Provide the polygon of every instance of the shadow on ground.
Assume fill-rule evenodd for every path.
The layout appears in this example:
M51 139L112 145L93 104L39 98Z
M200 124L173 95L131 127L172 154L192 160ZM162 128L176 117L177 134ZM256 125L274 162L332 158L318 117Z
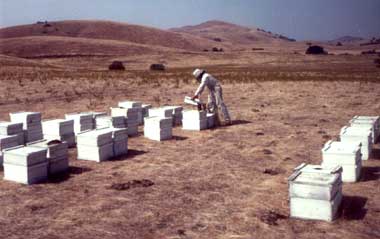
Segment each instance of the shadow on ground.
M109 162L116 161L131 160L137 156L142 155L148 152L146 151L132 149L128 149L128 153L127 155L123 155L116 157L112 158L106 161L111 161Z
M367 208L364 208L368 199L364 197L356 196L343 196L342 205L341 209L342 217L343 218L347 220L363 220L367 212Z
M232 125L238 125L251 124L252 122L251 121L241 120L233 120L232 123Z
M179 141L183 141L187 139L188 139L188 137L178 136L174 136L173 135L172 140Z
M49 183L60 183L67 180L72 176L70 175L79 175L83 173L91 171L91 169L87 167L82 167L70 166L68 171L64 173L53 175L55 176L49 177L48 182Z
M380 148L375 148L372 150L371 157L373 159L380 160Z
M368 181L375 181L379 179L380 179L380 167L363 167L362 170L361 181L365 182Z

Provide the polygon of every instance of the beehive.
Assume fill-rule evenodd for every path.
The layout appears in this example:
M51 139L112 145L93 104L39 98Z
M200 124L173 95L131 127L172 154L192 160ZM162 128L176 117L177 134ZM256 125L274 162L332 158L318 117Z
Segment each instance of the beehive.
M336 167L326 167L324 166L303 164L296 168L294 173L288 178L289 186L290 208L290 216L295 218L331 221L336 218L338 209L342 200L342 183L341 178L342 168L338 166Z

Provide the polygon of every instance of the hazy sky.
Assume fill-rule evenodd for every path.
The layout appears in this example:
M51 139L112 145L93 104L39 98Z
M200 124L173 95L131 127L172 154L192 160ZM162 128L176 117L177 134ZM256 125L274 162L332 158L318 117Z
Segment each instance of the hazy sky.
M276 33L280 33L299 40L313 39L318 40L327 40L346 35L366 37L380 36L380 0L107 0L0 0L0 27L32 23L41 20L87 19L104 19L157 27L166 28L197 24L209 20L218 19L242 25L259 27Z

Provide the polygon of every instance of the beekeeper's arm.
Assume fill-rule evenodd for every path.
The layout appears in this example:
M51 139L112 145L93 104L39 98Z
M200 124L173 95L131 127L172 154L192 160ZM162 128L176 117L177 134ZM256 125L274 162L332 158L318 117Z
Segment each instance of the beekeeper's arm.
M205 87L206 87L207 81L207 77L203 77L201 83L195 93L193 97L193 99L198 98L199 98L199 97L202 93L203 92Z

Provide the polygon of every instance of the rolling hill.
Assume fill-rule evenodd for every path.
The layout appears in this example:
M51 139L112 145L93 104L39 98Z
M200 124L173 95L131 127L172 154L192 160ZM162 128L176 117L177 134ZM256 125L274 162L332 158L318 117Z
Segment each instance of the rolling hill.
M335 44L339 42L345 44L351 44L360 43L364 41L365 41L365 39L360 37L348 36L342 36L344 37L340 37L336 39L329 41L329 43L331 43Z
M35 36L55 36L77 38L99 39L123 41L154 46L161 46L179 49L194 50L198 50L202 48L197 39L192 39L192 37L169 31L142 26L108 21L73 20L68 21L49 22L11 27L0 29L0 38L15 38Z
M243 49L255 47L259 44L273 45L285 43L292 40L283 36L271 33L261 29L250 28L219 21L210 21L198 25L166 30L143 26L107 21L83 20L67 20L69 21L39 22L33 24L10 27L0 29L0 54L17 57L30 58L97 56L118 56L152 54L161 52L182 51L198 52L215 47L222 48L226 50Z
M175 28L169 29L174 32L190 34L218 42L236 46L253 46L259 43L264 44L268 44L286 42L294 41L294 40L281 35L272 33L259 28L251 28L225 22L213 20L198 25L192 26L187 26L179 28Z

